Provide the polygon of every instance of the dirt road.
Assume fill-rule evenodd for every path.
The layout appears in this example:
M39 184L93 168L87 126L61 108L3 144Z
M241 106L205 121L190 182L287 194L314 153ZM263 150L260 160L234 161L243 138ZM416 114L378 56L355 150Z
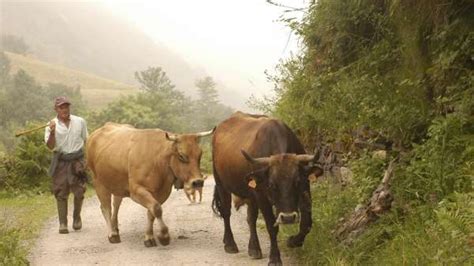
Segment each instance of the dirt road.
M266 265L268 261L269 245L268 235L265 230L260 230L259 234L264 258L259 260L251 260L247 254L247 248L249 232L246 220L246 210L244 206L238 213L233 210L232 221L234 236L240 251L238 254L228 254L224 252L222 241L223 233L223 221L212 213L211 205L214 180L210 177L205 183L203 191L203 200L201 204L190 204L182 190L173 192L163 206L163 217L170 230L171 240L171 245L146 248L143 243L144 231L146 223L146 210L129 199L124 199L119 214L119 225L122 243L116 244L109 244L106 234L106 226L99 207L98 199L94 197L87 199L82 213L83 229L78 232L71 231L66 235L58 234L57 216L53 218L47 223L29 257L32 265L96 264L105 265L129 265L133 264L148 265ZM282 254L282 260L285 265L293 264L288 257ZM73 217L69 217L70 225Z

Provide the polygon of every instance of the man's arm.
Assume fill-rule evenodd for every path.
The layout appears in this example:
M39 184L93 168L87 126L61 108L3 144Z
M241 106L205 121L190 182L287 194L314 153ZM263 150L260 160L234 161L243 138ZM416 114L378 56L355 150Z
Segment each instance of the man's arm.
M46 144L49 149L53 150L55 147L56 142L55 137L55 125L56 127L54 120L51 120L48 127L45 129L45 134Z

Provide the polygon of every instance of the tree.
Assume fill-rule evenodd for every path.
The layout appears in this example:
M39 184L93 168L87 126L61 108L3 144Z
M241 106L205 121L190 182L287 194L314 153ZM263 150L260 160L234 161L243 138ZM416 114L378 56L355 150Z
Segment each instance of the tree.
M193 120L194 124L194 128L198 130L202 130L214 127L222 120L228 117L233 111L230 107L223 105L219 102L218 96L219 96L216 88L216 84L212 77L208 76L195 82L195 84L198 89L199 97L194 106L196 115L196 119Z
M164 71L159 67L149 67L145 70L135 72L135 76L141 87L142 92L136 95L123 97L111 103L104 109L101 112L93 114L92 121L93 126L100 126L106 122L111 121L130 124L138 128L157 128L177 132L184 132L190 130L190 124L187 118L191 112L190 108L192 104L191 100L180 91L176 89Z
M147 67L149 68L143 71L139 71L135 72L135 77L140 84L140 89L141 89L147 92L159 92L168 93L176 87L171 83L171 81L161 67Z
M212 78L212 77L208 76L204 78L196 81L195 84L199 91L200 101L203 105L208 106L212 106L216 105L219 101L218 100L218 93L216 89L216 84Z

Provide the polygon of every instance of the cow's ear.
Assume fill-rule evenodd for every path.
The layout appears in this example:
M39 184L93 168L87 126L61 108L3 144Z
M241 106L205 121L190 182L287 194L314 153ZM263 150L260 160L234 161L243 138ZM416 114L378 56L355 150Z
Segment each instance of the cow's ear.
M165 135L167 140L176 142L178 139L176 135L170 134L167 132L165 132Z
M310 163L302 168L304 169L306 175L309 176L315 176L316 178L322 176L324 172L323 168L318 164L314 163Z
M254 171L253 171L246 175L245 179L249 188L255 189L258 186L256 185L262 182L262 178L261 176L263 172L263 176L265 176L265 172L268 171L268 168L261 168L261 169Z
M255 172L251 172L245 176L245 181L246 181L249 188L254 189L257 187L257 175L256 177Z

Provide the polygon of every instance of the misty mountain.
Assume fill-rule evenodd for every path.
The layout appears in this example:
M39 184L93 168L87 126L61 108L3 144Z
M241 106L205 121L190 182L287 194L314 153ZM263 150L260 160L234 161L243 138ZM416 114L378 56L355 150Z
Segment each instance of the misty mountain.
M195 80L206 75L202 68L194 69L182 58L175 52L164 45L153 40L131 23L122 18L115 15L99 2L81 2L77 1L63 2L53 1L49 2L41 1L31 1L23 2L1 1L1 33L15 35L23 38L29 47L29 53L41 60L65 66L130 84L135 84L134 71L143 70L150 66L159 66L164 69L177 88L184 91L189 95L194 95L196 91L194 84ZM222 97L225 103L234 106L242 106L243 98L232 93L234 97ZM230 93L223 88L220 94ZM217 81L220 77L214 77Z

